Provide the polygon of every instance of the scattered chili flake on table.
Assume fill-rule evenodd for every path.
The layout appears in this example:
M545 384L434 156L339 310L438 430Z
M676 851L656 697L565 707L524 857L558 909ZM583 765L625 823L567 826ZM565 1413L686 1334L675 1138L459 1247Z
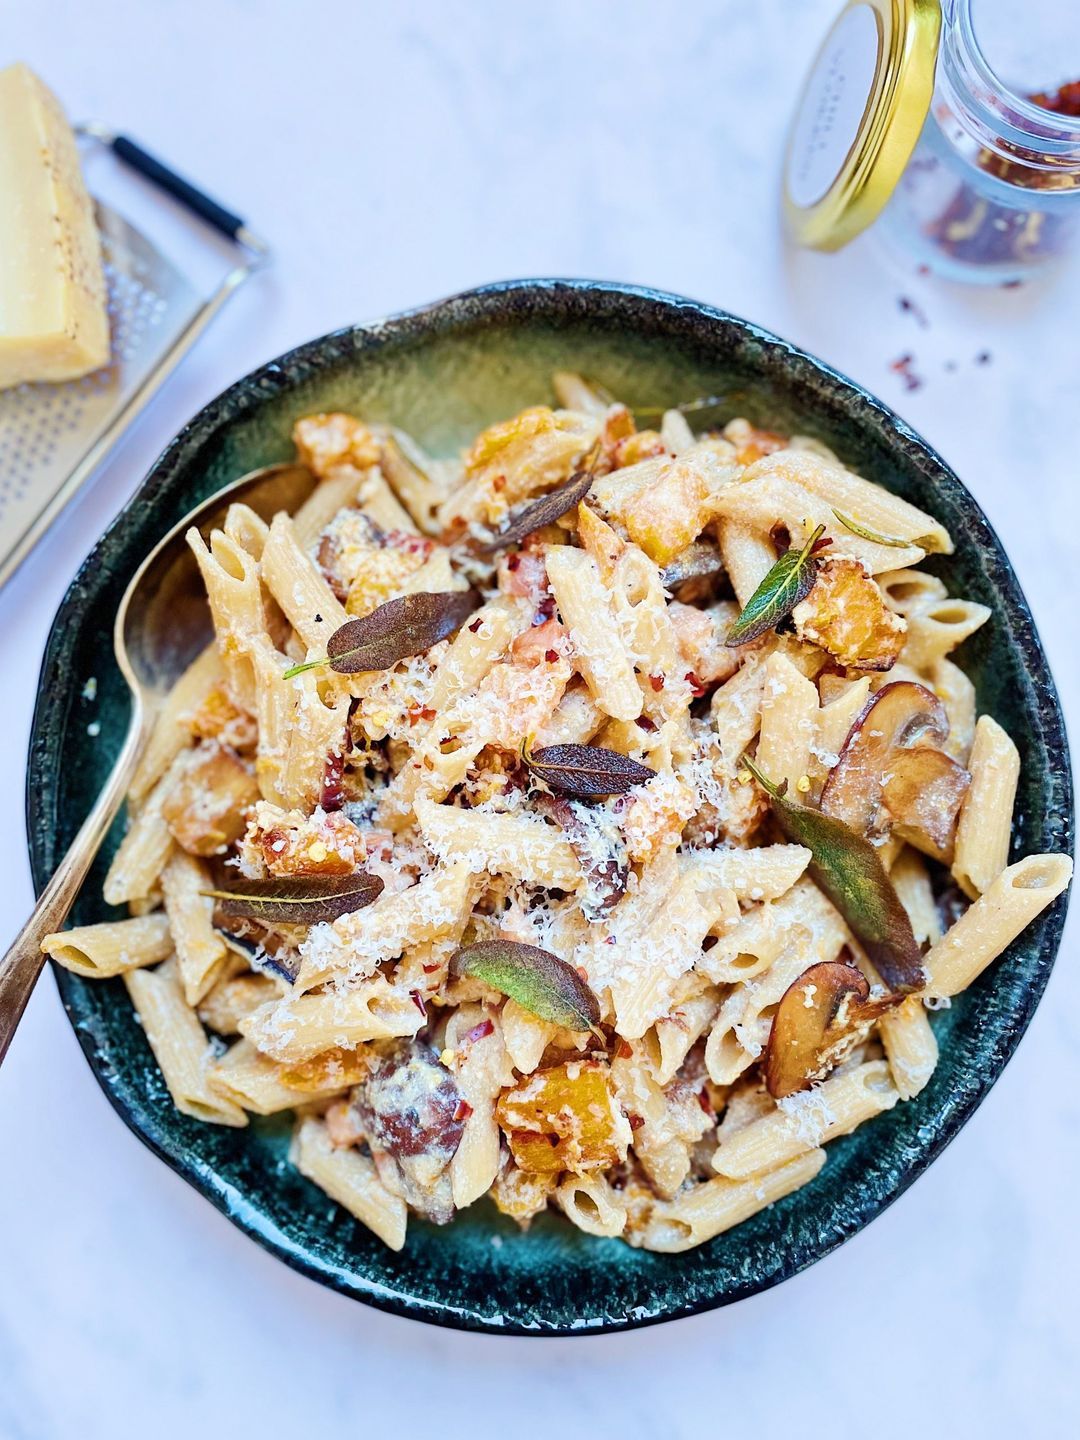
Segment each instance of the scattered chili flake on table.
M908 296L902 295L898 297L898 304L902 313L909 314L921 328L929 328L929 320L921 307Z
M902 377L906 391L916 391L923 387L923 379L912 368L915 362L915 358L912 354L908 353L899 357L891 363L889 368L895 373Z

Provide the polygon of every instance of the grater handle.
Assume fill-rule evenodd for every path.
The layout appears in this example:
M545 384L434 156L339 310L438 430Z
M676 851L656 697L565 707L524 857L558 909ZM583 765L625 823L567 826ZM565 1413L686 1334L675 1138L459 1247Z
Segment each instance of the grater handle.
M0 1063L5 1055L45 961L40 946L46 936L62 927L112 823L119 811L142 747L143 729L141 706L137 706L135 716L123 749L101 794L40 897L31 916L0 961Z
M117 158L174 197L215 229L232 240L242 239L245 228L244 220L220 204L126 136L116 134L107 141Z

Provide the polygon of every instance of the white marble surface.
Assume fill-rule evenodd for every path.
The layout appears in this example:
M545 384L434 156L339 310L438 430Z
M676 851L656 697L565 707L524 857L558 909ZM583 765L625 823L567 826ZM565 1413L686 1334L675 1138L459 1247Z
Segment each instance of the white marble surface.
M835 0L687 0L677 11L645 3L290 3L286 0L0 1L0 63L23 57L49 78L75 115L96 115L128 129L248 216L276 245L275 270L234 302L99 477L0 597L0 667L7 696L0 767L3 938L13 933L31 904L22 815L24 755L39 660L52 614L84 553L180 424L223 386L274 353L324 330L499 278L540 274L600 276L658 285L718 303L791 337L877 391L940 448L974 490L1005 540L1033 605L1068 709L1080 705L1076 634L1078 552L1076 336L1080 327L1080 264L1048 285L980 295L947 288L892 270L866 241L836 259L788 253L776 225L776 167L792 95ZM33 1000L0 1082L0 1434L8 1440L201 1435L211 1425L261 1437L375 1434L396 1423L456 1437L548 1434L554 1422L631 1438L756 1433L1059 1435L1072 1431L1077 1387L1077 1013L1076 916L1046 999L1008 1072L962 1136L902 1201L838 1253L780 1289L720 1313L628 1336L540 1343L448 1334L367 1310L322 1290L273 1261L153 1158L121 1125L90 1078L48 976ZM93 182L204 272L203 247L137 181L115 179L106 160L93 165ZM927 384L908 394L888 364L909 350ZM900 293L916 296L931 323L925 330L897 306Z

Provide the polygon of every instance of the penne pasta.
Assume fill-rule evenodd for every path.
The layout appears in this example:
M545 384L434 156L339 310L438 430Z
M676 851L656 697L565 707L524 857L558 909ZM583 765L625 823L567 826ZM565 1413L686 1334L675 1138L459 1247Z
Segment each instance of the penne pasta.
M1065 855L1032 855L1002 870L985 892L931 948L926 957L927 993L932 998L948 998L967 988L1070 883L1073 862Z
M157 911L137 918L78 927L45 936L41 944L42 952L67 969L86 978L108 978L130 970L158 964L173 952L173 940L167 916Z
M325 1125L317 1119L309 1117L299 1122L295 1146L295 1162L299 1171L368 1228L393 1251L400 1251L404 1245L408 1213L403 1200L387 1191L379 1179L372 1161L352 1150L334 1149Z
M189 533L216 635L157 708L130 792L128 828L106 874L104 896L130 916L45 937L43 952L81 977L122 976L174 1105L187 1116L232 1127L293 1111L292 1164L392 1250L403 1248L409 1211L438 1226L486 1197L523 1227L549 1207L585 1236L673 1254L708 1243L814 1179L830 1142L900 1103L941 1105L932 1077L949 1029L926 1013L970 985L1070 883L1068 855L1029 855L1008 865L1021 757L952 655L991 615L918 564L953 550L947 528L909 502L849 470L820 439L768 431L740 416L697 438L678 407L647 429L594 381L563 371L553 379L561 410L541 403L488 425L460 457L435 458L395 428L332 411L299 418L293 441L317 485L295 515L266 516L234 503L211 534ZM973 903L958 919L937 878L944 864ZM757 591L751 639L728 645L734 622ZM330 637L350 623L347 655Z
M246 1114L235 1102L215 1092L209 1081L211 1053L207 1038L197 1016L186 1001L178 974L166 966L156 970L134 969L124 972L124 980L174 1104L182 1113L206 1122L236 1127L247 1125Z
M973 899L985 892L1006 867L1012 830L1013 809L1020 770L1020 754L1007 734L992 717L983 715L976 725L969 763L971 782L961 809L957 829L952 874L966 895Z

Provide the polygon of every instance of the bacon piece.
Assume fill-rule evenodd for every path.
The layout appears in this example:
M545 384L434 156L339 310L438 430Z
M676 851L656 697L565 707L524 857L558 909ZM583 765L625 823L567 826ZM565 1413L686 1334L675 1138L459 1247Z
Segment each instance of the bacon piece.
M510 653L513 660L523 665L532 666L545 662L552 663L570 651L569 631L559 622L552 618L517 635L511 644Z

